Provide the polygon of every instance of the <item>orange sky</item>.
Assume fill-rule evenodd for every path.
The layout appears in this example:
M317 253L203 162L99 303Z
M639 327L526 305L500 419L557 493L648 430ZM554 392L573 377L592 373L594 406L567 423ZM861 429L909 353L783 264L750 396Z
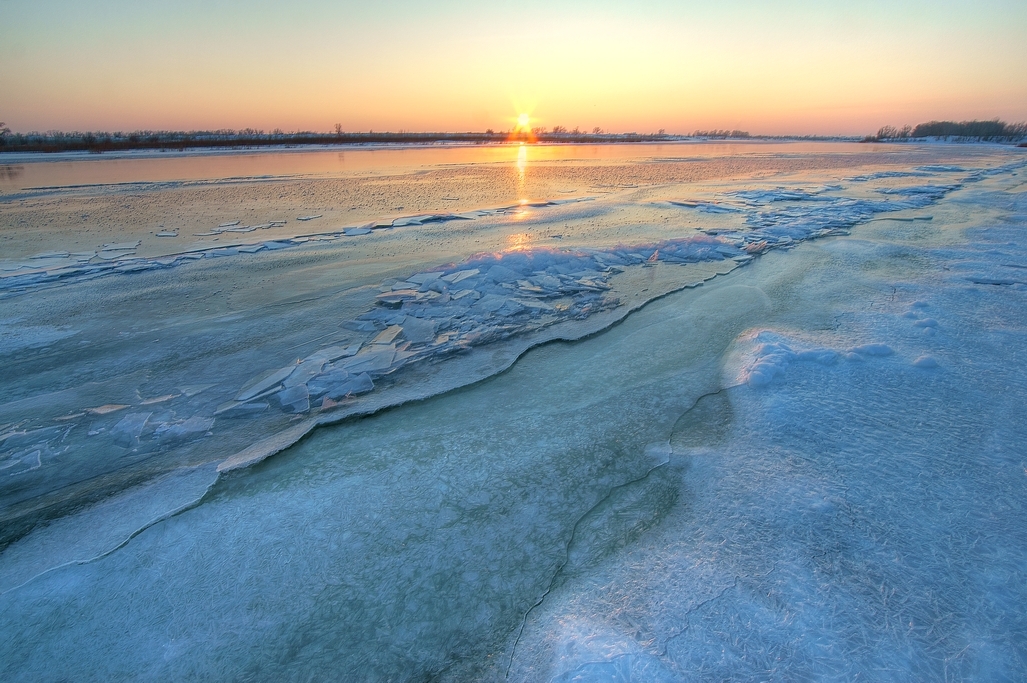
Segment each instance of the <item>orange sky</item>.
M338 122L347 130L457 131L513 128L518 113L529 112L535 125L622 131L687 133L699 128L740 128L756 134L866 134L885 124L900 125L933 119L1002 118L1013 122L1027 119L1027 14L1021 2L702 2L551 2L485 3L462 0L301 3L164 1L149 3L103 0L87 3L64 0L0 0L0 116L14 131L253 128L328 131Z

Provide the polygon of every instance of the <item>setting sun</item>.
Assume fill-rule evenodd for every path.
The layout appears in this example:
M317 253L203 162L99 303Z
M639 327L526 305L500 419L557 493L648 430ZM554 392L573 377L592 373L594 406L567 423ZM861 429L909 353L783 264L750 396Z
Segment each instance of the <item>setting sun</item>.
M519 131L526 132L530 130L530 116L526 113L521 113L518 117L516 130Z

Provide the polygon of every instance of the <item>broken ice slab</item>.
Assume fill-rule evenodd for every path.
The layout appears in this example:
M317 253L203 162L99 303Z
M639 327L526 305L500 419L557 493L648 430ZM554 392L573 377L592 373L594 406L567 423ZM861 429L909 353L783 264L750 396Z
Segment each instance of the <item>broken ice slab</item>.
M354 236L365 235L370 233L373 231L369 228L363 227L355 227L351 228L345 228L342 233L347 236Z
M220 228L227 228L239 225L241 221L238 220L234 221L223 223L218 226Z
M511 301L515 302L519 305L531 309L541 311L551 311L555 309L552 306L536 299L512 299Z
M425 272L423 273L419 273L408 278L407 281L419 285L425 284L441 277L443 273L439 272Z
M263 243L264 247L270 250L275 250L287 248L292 245L285 242L277 241L267 241Z
M310 407L309 400L309 393L306 384L299 384L278 392L276 397L284 411L292 413L303 413L308 411Z
M155 433L157 437L163 440L177 440L193 437L207 433L213 426L215 419L199 416L193 416L183 421L172 423L166 423L161 425L156 429Z
M398 325L391 325L377 335L371 342L373 344L390 344L404 329Z
M249 402L229 401L219 406L215 411L214 416L235 417L248 417L256 415L266 411L269 407L269 403L260 401Z
M438 324L436 321L412 317L407 317L402 326L402 334L404 339L414 343L424 343L433 341Z
M65 259L72 255L68 252L60 251L53 251L49 252L45 252L31 256L30 259Z
M254 378L250 382L243 386L236 398L237 401L245 401L250 400L265 391L274 387L279 384L289 376L295 369L296 365L290 365Z
M352 373L384 371L392 365L395 355L395 345L384 346L380 345L369 350L365 350L351 357L339 362L339 366Z
M355 355L361 349L361 344L357 343L346 347L338 346L338 345L329 347L316 351L303 360L304 362L312 360L320 359L326 362L331 362L343 358Z
M472 307L474 309L480 309L489 312L493 312L497 311L507 303L507 298L503 296L495 294L488 294L477 301Z
M338 400L351 395L357 395L369 392L374 389L374 383L369 375L365 372L358 375L350 377L346 380L330 388L326 394L327 398L334 400Z
M350 375L346 370L339 368L331 368L322 373L310 380L307 384L308 391L311 397L317 397L327 392L334 387L341 384L349 379Z
M459 300L466 296L471 296L475 300L481 297L480 293L475 290L471 289L465 289L454 293L450 295L451 300Z
M320 374L326 362L324 358L316 357L304 361L293 367L295 368L290 375L283 380L282 385L287 389L306 383L314 377Z
M254 245L244 245L237 248L238 251L242 253L254 253L259 251L265 248L265 244L256 244Z
M297 220L302 221L308 221L323 217L321 216L323 215L320 214L316 215L311 215L299 217L298 216Z
M458 283L465 279L479 274L479 269L476 268L472 269L468 269L457 271L441 277L441 279L452 284Z
M537 293L545 293L546 290L533 284L527 280L518 280L517 284L519 288L528 292Z
M153 413L149 412L141 413L131 413L122 418L111 430L115 444L126 448L130 448L138 443L139 438L148 420Z
M391 307L399 307L404 302L408 300L415 299L419 293L417 290L409 289L387 292L378 295L376 299L380 304Z
M178 233L175 231L168 231L164 230L166 231L161 231L156 233L156 237L170 238L174 238L178 237Z
M514 299L509 299L495 312L499 315L507 317L520 313L525 307L523 306Z

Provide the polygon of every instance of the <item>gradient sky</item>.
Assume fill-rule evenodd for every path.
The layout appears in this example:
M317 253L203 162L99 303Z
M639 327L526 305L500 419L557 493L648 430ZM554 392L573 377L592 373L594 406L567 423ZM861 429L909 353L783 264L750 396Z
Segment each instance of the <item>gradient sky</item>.
M647 132L736 127L757 134L866 134L880 127L940 119L1027 119L1027 6L1023 0L834 2L721 0L714 2L639 0L633 2L436 0L325 1L69 0L0 0L0 118L15 131L251 128L329 131L339 122L345 130L457 131L512 128L518 112L529 111L536 126Z

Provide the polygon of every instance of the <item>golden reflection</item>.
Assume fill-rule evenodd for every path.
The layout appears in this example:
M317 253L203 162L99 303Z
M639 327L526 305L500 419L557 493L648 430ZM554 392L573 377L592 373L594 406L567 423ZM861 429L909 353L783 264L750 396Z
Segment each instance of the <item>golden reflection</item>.
M517 157L516 165L518 173L518 195L524 202L525 194L525 182L527 166L527 146L522 142L519 146Z
M517 233L506 236L507 250L513 252L526 250L530 247L531 241L531 235L528 233Z

